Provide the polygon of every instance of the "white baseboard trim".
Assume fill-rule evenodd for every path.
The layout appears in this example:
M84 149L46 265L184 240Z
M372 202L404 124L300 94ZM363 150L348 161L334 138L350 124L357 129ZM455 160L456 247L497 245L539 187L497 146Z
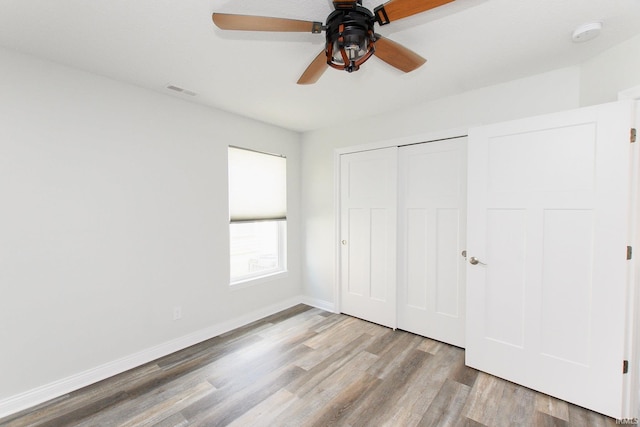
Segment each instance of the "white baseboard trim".
M0 418L2 418L70 393L74 391L157 359L261 319L301 303L328 311L333 311L331 303L303 296L298 296L230 320L226 321L136 353L36 388L23 393L0 400Z
M331 312L337 313L337 311L334 303L306 296L301 296L301 303L320 309Z

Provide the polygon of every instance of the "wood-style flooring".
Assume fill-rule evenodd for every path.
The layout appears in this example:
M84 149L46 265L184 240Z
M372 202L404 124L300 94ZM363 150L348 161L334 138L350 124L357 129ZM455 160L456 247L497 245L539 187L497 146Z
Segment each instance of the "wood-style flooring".
M0 426L330 426L615 426L615 420L466 367L462 349L398 330L393 330L358 319L300 305L26 411L0 420Z

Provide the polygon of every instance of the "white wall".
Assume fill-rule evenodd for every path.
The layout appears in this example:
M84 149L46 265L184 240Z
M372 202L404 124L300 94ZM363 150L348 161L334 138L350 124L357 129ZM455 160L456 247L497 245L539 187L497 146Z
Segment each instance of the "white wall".
M571 67L461 94L407 109L385 114L346 125L313 131L303 135L302 167L303 173L303 196L302 201L304 221L303 245L305 250L303 273L304 289L306 294L314 298L334 303L336 241L335 237L334 174L334 153L336 148L345 147L401 138L405 141L422 142L424 135L434 131L447 136L447 129L465 130L470 127L478 125L579 107L580 67Z
M581 105L588 106L617 100L618 92L640 85L640 35L620 44L585 62L581 68Z
M5 50L0 50L0 297L0 401L124 357L284 301L300 295L300 134L285 130ZM235 291L228 287L228 257L227 148L230 144L286 154L288 161L288 220L289 276L283 279ZM182 306L182 320L172 321L172 307Z

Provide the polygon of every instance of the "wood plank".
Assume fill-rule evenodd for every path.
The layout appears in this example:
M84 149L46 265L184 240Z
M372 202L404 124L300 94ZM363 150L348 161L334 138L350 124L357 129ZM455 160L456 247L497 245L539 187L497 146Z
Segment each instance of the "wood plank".
M464 360L464 352L456 351L453 356L452 363L452 373L450 377L453 380L471 387L475 384L479 371L475 369L469 367L465 365Z
M284 389L280 389L274 394L239 417L228 426L233 427L243 427L247 426L258 427L270 427L274 425L274 420L283 412L287 410L292 404L296 403L299 399L296 395Z
M476 380L462 414L465 417L486 425L492 426L497 415L499 399L501 399L507 382L503 380L481 372L478 376Z
M194 412L193 407L189 407L182 412L189 421L197 425L214 426L220 426L229 424L274 394L296 378L304 374L304 371L295 366L285 366L265 376L264 379L251 385L245 387L233 394L228 396L218 404L210 407L206 407L198 406L198 412Z
M409 352L403 353L405 357L393 363L396 368L388 372L378 387L371 393L364 395L360 401L359 407L353 411L350 417L346 420L349 425L358 426L365 426L383 423L394 414L393 409L400 397L406 392L405 388L420 371L424 369L431 356L414 348ZM369 373L375 374L368 370Z
M532 420L533 425L541 427L566 427L569 423L565 420L563 420L542 412L537 411L535 414L533 421Z
M177 413L154 425L154 427L185 427L189 425L189 421L184 418L181 413Z
M442 348L442 350L435 355L427 353L430 358L428 363L423 370L419 371L410 383L408 383L404 394L400 396L397 402L399 406L406 407L411 413L418 417L418 423L427 411L447 379L452 377L456 367L455 360L460 358L458 349L450 346Z
M310 390L285 413L276 418L273 425L278 426L297 426L304 425L308 420L319 418L328 403L342 392L344 388L349 386L367 376L366 371L377 358L375 356L365 352L360 352L314 387Z
M337 351L311 368L307 370L307 375L289 384L286 388L297 395L302 397L315 388L343 366L348 363L355 357L361 353L363 349L374 338L367 334L363 334L344 346L341 350ZM376 358L371 355L370 360L375 361ZM296 363L296 367L303 363Z
M184 389L178 394L172 389L165 390L164 392L145 400L143 406L138 402L131 400L127 401L127 405L122 405L118 408L113 410L101 412L92 417L88 418L78 425L78 427L87 427L105 425L117 425L120 427L132 427L139 426L143 424L155 424L167 419L172 414L183 409L193 402L199 399L215 390L210 383L204 381Z
M535 408L536 410L552 416L559 419L567 421L569 420L569 407L568 403L552 397L550 396L538 393L536 396Z
M422 427L441 426L454 426L458 421L463 407L467 399L471 389L469 386L453 381L447 380L442 387L440 391L420 421L418 426Z
M370 373L384 379L388 374L396 369L409 354L415 351L422 338L406 332L397 330L393 332L394 337L379 354L379 360L370 368Z
M436 355L440 349L447 346L447 344L426 338L420 343L418 349Z
M512 383L506 383L504 392L498 405L498 409L495 420L496 425L533 425L536 412L535 407L535 392Z
M380 381L378 378L370 375L363 371L361 376L342 390L333 398L328 401L315 417L311 417L304 422L313 427L322 427L342 424L342 420L352 413L356 406L356 402L379 385Z

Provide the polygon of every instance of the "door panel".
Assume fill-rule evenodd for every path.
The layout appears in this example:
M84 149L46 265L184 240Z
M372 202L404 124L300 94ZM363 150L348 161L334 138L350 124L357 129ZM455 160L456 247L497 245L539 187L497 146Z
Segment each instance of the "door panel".
M435 295L435 310L436 314L448 316L452 318L460 318L460 299L461 295L459 283L460 277L459 272L462 261L458 246L464 246L458 243L460 231L461 217L460 209L436 209L436 231L435 236L436 240L435 269L437 273Z
M403 147L399 148L399 188L398 327L405 330L462 347L464 346L465 310L465 263L461 252L465 249L466 209L466 137Z
M544 315L541 320L541 352L547 356L589 366L589 330L580 326L589 323L590 317L591 273L593 269L592 255L594 251L592 230L593 226L593 212L586 210L549 210L544 212L543 241L543 266L541 289L541 304Z
M466 362L470 366L613 417L622 417L622 362L624 358L625 304L628 268L625 251L629 240L628 219L629 208L630 154L629 134L631 103L617 103L477 128L471 131L469 144L468 255L481 261L474 265L467 264L467 341Z
M397 147L384 149L341 155L341 191L340 195L341 211L341 312L391 327L396 327L396 241Z
M487 211L487 235L491 236L487 243L486 252L491 259L491 266L496 263L504 267L500 269L487 269L486 292L483 296L486 308L484 315L484 319L486 323L486 337L494 341L521 348L523 344L524 324L524 300L526 235L526 211L517 209L492 209Z
M405 236L407 247L412 249L405 254L406 272L406 299L402 297L401 301L405 301L406 306L418 310L427 310L428 296L427 287L423 285L428 281L428 271L424 263L424 258L428 248L427 242L430 237L427 231L428 228L427 219L428 210L424 209L407 209L406 213L407 229L412 231ZM401 322L401 327L406 328L405 322Z

